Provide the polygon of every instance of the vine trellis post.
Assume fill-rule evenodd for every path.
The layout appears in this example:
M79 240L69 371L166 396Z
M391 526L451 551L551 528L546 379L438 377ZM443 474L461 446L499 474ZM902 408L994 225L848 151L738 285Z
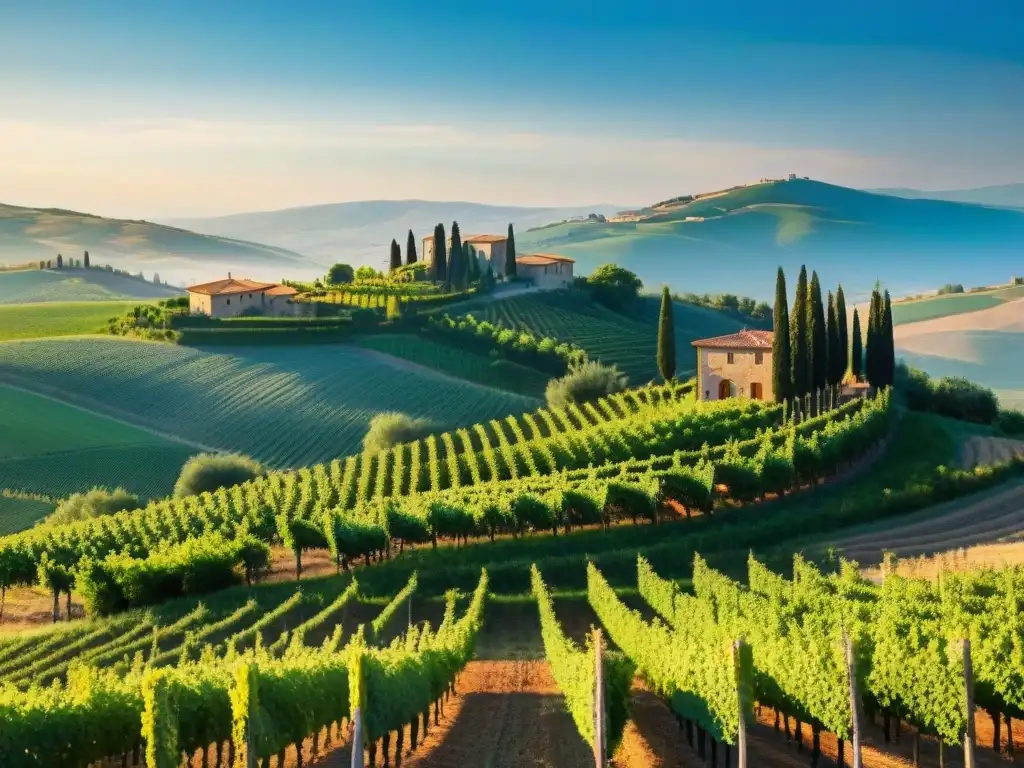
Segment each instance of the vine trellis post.
M964 768L976 768L974 751L975 733L975 714L974 691L973 672L971 650L971 643L969 638L965 638L962 643L966 713L966 725L963 744L964 752Z
M363 768L364 764L363 741L363 729L361 711L361 707L356 707L352 713L351 764L351 768Z
M745 699L745 682L742 675L742 653L745 640L741 637L734 641L733 650L733 656L736 679L738 705L739 709L737 740L737 768L747 768L747 754L746 721L745 713L747 703Z
M851 715L851 740L853 768L862 768L860 721L860 703L858 691L854 658L854 650L852 641L844 630L843 636L849 685L849 695Z
M594 738L593 742L594 754L596 768L606 768L606 736L603 650L603 641L601 629L594 629L593 643L595 662L594 721Z

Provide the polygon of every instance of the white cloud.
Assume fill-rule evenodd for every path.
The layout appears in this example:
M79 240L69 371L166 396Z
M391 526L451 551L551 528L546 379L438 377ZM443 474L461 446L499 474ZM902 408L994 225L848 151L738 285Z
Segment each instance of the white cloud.
M132 216L200 215L354 199L395 198L458 199L511 204L537 205L608 202L631 204L790 172L853 184L883 184L902 168L875 158L827 148L779 148L729 142L587 134L565 134L424 124L388 125L292 121L259 122L170 119L56 123L0 120L0 201L72 207L109 215Z

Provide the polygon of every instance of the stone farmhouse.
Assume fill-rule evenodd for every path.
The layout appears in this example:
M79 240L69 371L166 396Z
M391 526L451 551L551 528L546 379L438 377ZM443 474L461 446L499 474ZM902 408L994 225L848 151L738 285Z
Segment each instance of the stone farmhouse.
M473 235L463 238L462 242L470 244L476 252L481 272L486 272L489 266L495 276L505 276L507 236L482 234L483 235ZM421 260L428 265L432 265L434 257L434 236L430 234L422 239ZM449 236L448 243L450 249L451 239Z
M273 283L264 283L246 279L233 279L229 274L227 279L191 286L186 289L189 296L189 309L191 314L202 314L215 318L221 318L238 316L248 311L267 316L293 316L299 314L301 306L293 300L298 291L291 287Z
M573 281L574 260L563 256L551 254L530 254L516 258L517 275L522 278L531 279L537 287L543 290L552 290L570 287Z
M737 333L711 338L693 341L692 345L697 349L697 398L704 401L721 400L733 397L746 397L759 400L772 400L774 396L772 388L772 332L764 330L743 330Z
M573 279L573 259L553 254L530 254L516 257L517 275L523 278L531 279L538 288L549 290L569 287ZM486 271L488 266L496 277L506 275L507 236L489 235L472 235L462 240L474 247L482 271ZM422 239L421 261L428 265L433 264L434 254L434 235L428 235ZM451 237L447 241L450 248Z

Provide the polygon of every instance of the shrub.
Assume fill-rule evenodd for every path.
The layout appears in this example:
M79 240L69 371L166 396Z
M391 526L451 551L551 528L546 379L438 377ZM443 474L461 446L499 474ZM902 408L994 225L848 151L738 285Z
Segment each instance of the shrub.
M189 459L184 465L174 488L174 498L181 498L236 485L252 480L263 475L266 471L260 463L246 456L235 454L199 454Z
M997 419L996 425L1001 432L1007 435L1017 436L1024 435L1024 412L1017 410L1008 409L1001 410Z
M377 452L383 450L389 450L396 445L415 441L437 431L436 425L427 420L415 418L399 412L385 412L377 415L371 419L368 430L363 442L364 451Z
M119 487L111 491L104 488L95 487L86 493L77 493L60 502L53 513L45 519L45 523L63 524L137 508L140 506L139 498Z
M933 380L924 372L900 365L898 387L903 391L908 407L915 410L932 412L955 419L984 424L997 425L1000 414L997 396L992 390L961 377L949 377Z
M612 264L606 264L595 269L587 279L586 284L595 300L617 311L627 310L635 300L643 284L636 274L622 267Z
M545 393L547 404L552 407L561 407L574 403L588 402L624 390L628 382L628 377L620 372L615 366L608 366L595 361L590 361L574 367L565 377L549 381Z

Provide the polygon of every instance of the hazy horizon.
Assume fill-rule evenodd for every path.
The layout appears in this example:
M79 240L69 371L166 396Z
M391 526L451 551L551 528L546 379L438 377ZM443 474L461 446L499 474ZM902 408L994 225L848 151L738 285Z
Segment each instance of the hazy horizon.
M114 0L83 5L65 0L43 0L6 9L0 31L0 68L14 74L0 88L0 200L15 205L65 208L121 218L164 219L206 217L351 201L416 199L524 206L579 206L604 200L631 205L791 173L857 188L905 187L942 190L1024 181L1024 147L1015 128L1024 122L1024 51L1013 31L1024 26L1024 7L1001 0L983 0L981 8L937 14L910 0L848 8L790 0L787 13L751 0L723 6L678 7L644 0L623 8L604 0L526 1L508 6L441 0L428 6L406 0L359 4L255 0L243 9L194 0L165 7Z

